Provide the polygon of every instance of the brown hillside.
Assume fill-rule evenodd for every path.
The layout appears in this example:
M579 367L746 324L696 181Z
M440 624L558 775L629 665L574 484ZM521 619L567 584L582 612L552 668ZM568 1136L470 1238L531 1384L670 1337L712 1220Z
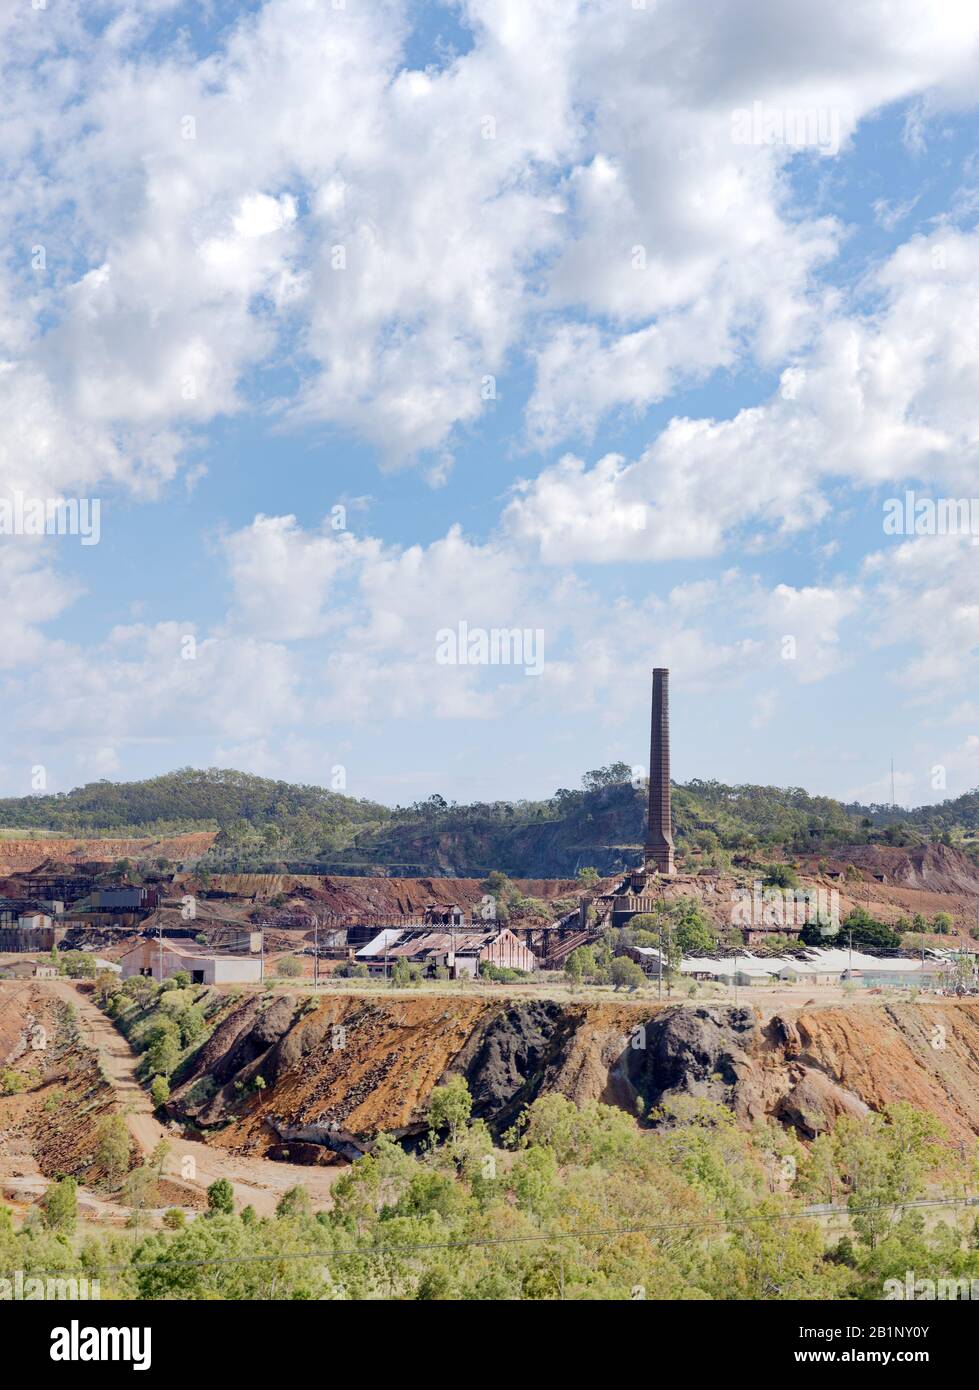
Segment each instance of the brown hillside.
M89 863L101 865L113 863L121 858L151 858L162 857L178 862L196 859L208 850L216 837L216 832L194 832L166 838L80 839L0 839L0 874L8 875L13 873L34 871L47 864L76 866Z

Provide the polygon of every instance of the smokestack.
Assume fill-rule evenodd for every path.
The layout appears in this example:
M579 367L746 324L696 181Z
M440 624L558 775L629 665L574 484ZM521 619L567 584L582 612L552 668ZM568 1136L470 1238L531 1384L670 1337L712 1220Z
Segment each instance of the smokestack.
M648 788L648 823L645 850L646 870L668 875L674 874L674 845L672 833L669 738L669 669L656 667L652 674L652 697L650 754Z

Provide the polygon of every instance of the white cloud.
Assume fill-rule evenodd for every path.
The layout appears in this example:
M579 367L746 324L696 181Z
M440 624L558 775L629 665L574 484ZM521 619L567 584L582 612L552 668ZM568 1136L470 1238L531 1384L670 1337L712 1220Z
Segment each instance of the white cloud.
M874 584L872 609L878 642L908 649L900 659L898 679L909 691L947 700L952 693L968 694L976 687L979 665L979 554L967 536L922 536L874 553L865 562L865 572Z
M140 624L115 628L97 649L51 643L49 659L58 672L57 680L50 680L47 668L32 675L19 716L29 736L51 740L105 739L107 729L116 743L216 732L230 739L254 738L272 727L292 725L301 715L296 688L297 673L292 655L282 646L249 638L200 638L192 649L185 640L194 634L194 625L170 621L151 626ZM194 650L193 660L184 656Z
M839 480L867 488L926 476L939 487L974 489L979 456L979 234L944 229L903 245L866 283L875 294L875 309L862 315L831 316L807 355L783 373L780 390L762 405L743 409L727 421L674 418L635 463L610 454L589 469L571 455L519 487L505 518L514 536L537 546L544 561L562 563L573 555L593 562L715 555L736 538L749 541L797 533L832 515L826 485Z

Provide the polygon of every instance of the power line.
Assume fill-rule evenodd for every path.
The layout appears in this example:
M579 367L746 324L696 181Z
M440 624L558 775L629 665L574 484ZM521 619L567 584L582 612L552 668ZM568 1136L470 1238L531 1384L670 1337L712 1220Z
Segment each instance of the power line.
M243 1256L216 1257L202 1260L174 1261L167 1260L102 1267L98 1274L186 1268L196 1268L253 1263L272 1263L290 1260L369 1257L387 1254L471 1247L489 1247L571 1240L608 1239L622 1236L689 1230L728 1230L736 1226L748 1227L756 1223L771 1223L836 1215L851 1216L860 1214L859 1209L828 1204L817 1204L794 1212L761 1214L742 1218L660 1223L592 1230L577 1229L515 1236L491 1237L468 1237L444 1241L389 1243L344 1250L319 1250ZM905 1202L881 1204L872 1208L875 1213L956 1206L979 1206L979 1194L958 1198L915 1199ZM30 1277L66 1277L66 1270L34 1271Z

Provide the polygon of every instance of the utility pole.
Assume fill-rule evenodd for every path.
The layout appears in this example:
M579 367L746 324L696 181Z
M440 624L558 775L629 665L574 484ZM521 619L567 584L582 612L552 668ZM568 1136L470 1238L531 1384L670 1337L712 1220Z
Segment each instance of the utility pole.
M848 978L852 983L852 926L849 930L849 945L848 968Z
M738 1004L738 949L735 945L734 952L734 972L733 976L734 996L734 1003L736 1008Z
M318 917L314 917L314 986L318 986L318 961L319 957L318 946L318 933L319 921Z
M663 969L664 928L661 922L660 927L659 967L658 984L658 999L662 1001Z

